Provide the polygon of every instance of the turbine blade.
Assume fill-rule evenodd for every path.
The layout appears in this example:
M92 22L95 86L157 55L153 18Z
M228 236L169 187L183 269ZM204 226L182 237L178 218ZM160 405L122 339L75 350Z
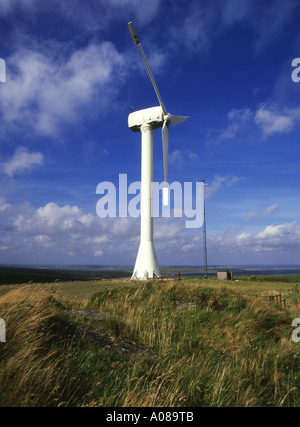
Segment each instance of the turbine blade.
M169 120L172 125L176 125L181 123L185 121L190 117L186 116L176 116L170 115L170 116Z
M164 206L168 206L169 202L169 198L168 179L168 161L169 141L169 125L168 121L165 121L162 128L162 137L163 153L164 169L164 173L165 187L163 190L163 202Z
M145 64L152 83L158 99L164 115L167 115L167 111L164 105L152 73L149 65L143 50L140 42L133 25L132 22L129 22L128 26L134 42L134 44L138 45L139 48Z

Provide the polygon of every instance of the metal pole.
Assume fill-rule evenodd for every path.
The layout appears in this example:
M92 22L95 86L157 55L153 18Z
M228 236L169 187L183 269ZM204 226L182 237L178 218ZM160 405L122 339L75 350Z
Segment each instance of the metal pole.
M203 231L203 245L204 263L204 271L206 277L208 273L208 267L207 248L207 244L206 225L206 221L205 202L205 194L204 190L205 182L204 177L201 182L203 183L203 207L204 213L203 211L204 216Z

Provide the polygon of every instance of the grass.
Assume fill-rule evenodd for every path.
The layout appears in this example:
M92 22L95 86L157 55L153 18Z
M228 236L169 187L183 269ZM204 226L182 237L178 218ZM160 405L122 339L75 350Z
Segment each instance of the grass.
M259 282L246 279L225 285L213 279L201 279L192 277L181 281L171 281L139 283L110 281L21 286L8 286L0 289L0 316L7 322L7 344L0 344L0 385L1 389L0 406L123 406L202 407L206 406L225 407L300 406L300 359L299 344L292 343L292 320L300 315L295 300L298 294L296 284L283 281ZM286 310L264 297L280 291L289 303ZM74 315L73 309L82 310L92 315ZM105 313L102 320L92 316L96 313Z

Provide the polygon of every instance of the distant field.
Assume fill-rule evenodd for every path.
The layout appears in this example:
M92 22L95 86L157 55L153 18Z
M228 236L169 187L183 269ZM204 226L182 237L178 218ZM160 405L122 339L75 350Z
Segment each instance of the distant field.
M62 282L35 284L7 284L0 287L0 315L7 323L7 344L0 343L0 406L127 406L175 406L179 407L274 406L300 407L300 357L299 344L292 343L292 319L300 317L298 282L277 281L245 277L236 282L221 282L214 278L189 277L179 281L172 280L145 282L118 281L114 280ZM280 294L286 301L286 308L270 300L270 295Z
M5 284L15 284L17 283L22 284L30 282L37 283L41 283L65 281L82 281L99 280L112 278L129 277L132 275L127 271L117 270L98 270L58 269L37 268L7 267L0 267L0 285Z
M132 267L121 266L117 267L78 266L44 267L32 267L0 266L0 285L5 284L47 283L58 282L85 281L130 278L132 274ZM277 268L248 268L226 267L234 273L234 278L238 280L245 280L258 281L262 279L274 281L300 281L300 268L292 267L287 270L287 267ZM173 278L177 276L180 271L182 277L204 276L203 268L182 266L172 267L161 267L162 278ZM216 277L217 272L225 267L208 267L208 278Z
M264 275L255 276L251 275L237 276L233 281L225 282L221 282L215 277L191 276L183 277L183 281L189 283L208 284L214 286L230 287L250 295L254 295L258 293L262 297L281 293L283 298L285 298L293 304L300 304L300 275L270 276L262 276ZM122 279L104 279L88 280L87 276L85 281L75 280L54 282L52 278L57 276L51 276L52 281L46 282L46 275L44 276L45 282L40 283L37 281L31 284L32 288L42 285L47 289L58 292L61 296L67 298L71 301L80 303L88 300L97 292L102 289L124 287L132 287L136 286L136 282L129 280L129 277ZM20 283L4 284L0 285L0 296L11 290L29 284L25 280ZM120 272L121 276L124 277L124 272ZM108 274L104 271L103 277ZM81 273L85 276L85 270ZM115 276L115 272L111 275Z

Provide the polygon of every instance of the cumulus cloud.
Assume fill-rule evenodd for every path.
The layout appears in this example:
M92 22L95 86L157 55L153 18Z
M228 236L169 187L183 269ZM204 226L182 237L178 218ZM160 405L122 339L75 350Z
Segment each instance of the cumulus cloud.
M45 259L49 255L54 263L69 256L76 257L77 262L80 262L80 258L87 257L91 260L94 256L100 259L102 255L113 262L117 253L116 248L119 252L119 259L134 257L138 244L137 238L139 234L139 221L130 218L114 219L107 218L101 219L95 215L86 213L76 205L61 205L51 202L36 209L28 204L11 207L6 214L6 209L0 210L0 229L1 233L0 244L15 252L14 259L30 253L33 258L38 254ZM4 244L3 239L8 235L12 238L10 245ZM10 206L3 199L2 206Z
M225 231L221 234L213 236L208 236L207 241L209 257L210 260L225 265L239 265L288 264L298 264L298 255L300 247L300 229L295 222L276 225L270 225L255 233L245 232L235 234L229 230ZM198 247L200 250L200 246L195 243L194 250Z
M11 177L15 175L19 175L25 172L29 172L35 167L43 165L44 161L44 157L42 153L34 152L30 153L27 148L23 147L19 147L15 152L11 159L7 161L0 164L0 169L6 174Z
M277 110L274 107L262 106L257 110L255 117L255 121L257 125L261 128L264 138L278 133L288 133L294 130L295 127L298 123L300 116L300 108L286 108L281 111Z
M67 263L70 256L76 262L83 263L83 259L87 264L94 261L101 264L134 264L139 244L140 226L139 219L128 218L100 219L95 215L86 213L77 206L64 205L60 206L54 203L49 203L37 209L29 205L11 206L3 199L1 205L7 208L0 210L0 248L2 261L11 254L16 263L26 260L32 263L38 260L42 263ZM249 260L256 256L260 263L268 262L270 258L264 258L265 254L276 257L289 256L288 262L293 262L299 252L300 246L300 229L295 222L276 225L269 225L255 233L244 232L237 234L226 231L222 235L208 236L208 243L210 263L225 263L228 253L234 253L241 263L247 264ZM201 233L197 230L190 230L185 228L185 218L157 218L155 222L154 230L155 244L161 264L191 264L199 265L203 248Z
M280 108L270 105L261 105L254 109L245 108L237 109L232 109L228 114L228 127L220 131L216 131L219 135L213 140L219 142L236 138L257 126L262 135L262 139L267 139L274 135L282 133L289 133L293 131L299 126L300 112L300 107L290 108ZM211 139L212 129L208 135L208 139Z
M2 121L7 124L29 127L38 133L46 135L57 135L62 125L72 123L80 118L84 113L84 109L95 103L100 107L106 106L113 98L118 85L122 80L124 59L111 42L103 42L99 44L91 44L86 47L75 51L64 59L59 54L60 45L45 53L40 51L42 46L37 46L33 49L21 49L14 53L6 62L9 69L9 78L6 85L2 87L0 102L0 111L2 115Z
M140 219L126 218L99 218L95 215L86 213L77 206L61 205L51 202L37 209L27 204L11 207L6 213L6 209L0 210L0 244L2 252L13 253L14 261L30 255L31 263L38 255L44 262L67 262L68 255L80 262L84 258L91 262L95 256L98 262L114 264L128 263L133 264L138 250L140 235ZM174 257L174 248L176 253L178 245L183 247L188 244L189 238L186 234L185 223L185 218L172 219L166 218L156 218L154 227L155 243L158 250L168 256ZM1 206L8 206L4 199Z
M296 222L295 222L276 225L278 226L270 225L263 230L254 235L249 234L241 235L237 236L236 241L239 247L244 247L252 250L256 252L293 251L298 251L300 247L300 234L299 227L296 226Z
M236 234L227 229L221 234L207 236L207 241L209 260L209 264L237 265L241 264L245 265L254 264L271 264L298 263L297 254L300 248L300 229L295 222L277 225L270 225L255 233L250 233L244 232ZM181 257L182 263L201 265L201 256L203 253L203 242L199 233L188 233L178 219L177 228L173 222L172 232L165 230L167 238L166 244L163 250L170 264L176 260L179 264L178 257ZM162 242L159 242L157 246L159 248Z
M85 217L81 211L77 206L70 206L68 205L61 207L54 203L49 203L45 206L40 208L36 211L36 219L38 220L40 219L45 222L47 226L51 226L58 225L62 227L62 229L69 229L74 227L74 222L77 221L82 224L86 223Z

